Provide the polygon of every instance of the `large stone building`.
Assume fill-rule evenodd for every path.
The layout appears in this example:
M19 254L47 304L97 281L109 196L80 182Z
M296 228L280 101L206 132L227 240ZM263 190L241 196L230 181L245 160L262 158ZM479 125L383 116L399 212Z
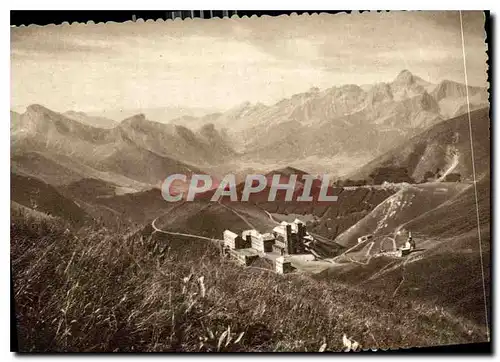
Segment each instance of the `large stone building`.
M270 253L269 257L273 259L272 253L280 254L275 260L276 273L284 274L293 270L290 260L283 256L307 252L307 245L314 240L311 235L307 233L305 223L298 219L290 223L284 221L273 229L272 233L261 233L254 229L242 231L241 236L229 230L223 231L224 245L227 251L235 260L244 265L249 265L260 255Z
M312 241L312 237L307 233L305 223L298 219L296 219L291 223L284 221L273 229L273 233L276 239L274 250L279 250L282 254L297 254L305 251L305 242Z
M257 230L251 229L253 230L249 230L243 231L242 236L247 242L250 242L251 248L255 249L260 252L271 252L274 242L275 244L275 239L274 235L269 233L261 234Z
M242 237L235 233L229 230L225 230L223 233L223 237L224 243L225 246L231 249L238 249L245 248L246 246L246 242Z

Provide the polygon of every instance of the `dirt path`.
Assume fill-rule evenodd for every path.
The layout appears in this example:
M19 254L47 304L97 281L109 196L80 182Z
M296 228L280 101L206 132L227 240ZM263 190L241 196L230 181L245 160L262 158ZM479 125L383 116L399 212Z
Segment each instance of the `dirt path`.
M213 241L214 240L218 240L220 239L206 237L204 236L193 234L174 232L162 230L156 227L155 222L156 222L158 218L156 218L156 219L152 221L151 225L154 230L154 232L156 232L169 235L174 235L188 237L201 239Z
M271 213L270 213L267 211L263 209L260 209L265 212L271 221L276 224L280 224L281 223L276 220L274 218Z
M459 155L456 151L453 155L452 161L449 167L448 168L437 181L443 181L449 173L450 173L458 166L459 162Z
M408 257L407 258L402 264L401 268L402 278L399 284L394 291L392 297L394 298L396 295L398 291L403 284L405 280L405 277L406 265L410 259L412 258Z
M365 255L366 257L370 257L370 254L371 250L373 247L375 243L373 242L371 242Z
M200 239L212 241L222 241L219 239L206 237L204 236L193 234L175 232L162 230L156 226L156 223L159 218L163 217L182 205L183 203L179 204L178 204L173 207L166 213L154 219L151 223L151 225L153 229L153 234L155 233L159 233L169 235L171 235L187 237Z

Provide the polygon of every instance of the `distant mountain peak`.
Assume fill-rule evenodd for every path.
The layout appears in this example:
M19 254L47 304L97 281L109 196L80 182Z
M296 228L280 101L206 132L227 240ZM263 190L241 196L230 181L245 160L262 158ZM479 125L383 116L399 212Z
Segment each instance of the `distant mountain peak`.
M213 132L217 129L216 128L214 124L215 123L206 123L200 128L200 132Z
M49 113L55 113L42 105L38 104L33 104L27 107L27 112L30 113L36 113L40 114Z
M145 114L141 113L140 113L133 116L127 118L122 121L121 123L126 124L135 124L142 123L147 121Z
M395 80L396 83L409 84L413 83L415 81L414 76L409 70L405 69L398 74Z
M78 111L71 110L67 111L63 113L64 115L73 116L86 116L86 113L85 113L81 111Z

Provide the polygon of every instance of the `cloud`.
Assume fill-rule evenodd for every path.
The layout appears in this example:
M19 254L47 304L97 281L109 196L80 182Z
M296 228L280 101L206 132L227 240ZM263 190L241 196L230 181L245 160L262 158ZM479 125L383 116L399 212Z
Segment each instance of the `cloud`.
M388 13L366 13L355 15L327 15L240 19L180 21L175 22L77 25L15 28L11 29L12 96L11 103L14 107L24 107L32 103L40 103L57 110L77 109L85 110L174 106L227 109L245 101L273 103L314 86L324 88L348 83L362 84L392 80L404 67L434 83L444 78L463 82L463 63L458 13L392 12ZM482 13L468 13L464 15L469 83L485 84L486 61Z
M50 33L18 32L13 32L11 43L11 52L13 56L30 56L35 60L38 55L48 55L52 56L63 55L78 53L93 53L91 52L105 53L112 52L112 48L109 43L103 40L91 39L84 39L70 36L69 34L63 34L58 36L54 36Z

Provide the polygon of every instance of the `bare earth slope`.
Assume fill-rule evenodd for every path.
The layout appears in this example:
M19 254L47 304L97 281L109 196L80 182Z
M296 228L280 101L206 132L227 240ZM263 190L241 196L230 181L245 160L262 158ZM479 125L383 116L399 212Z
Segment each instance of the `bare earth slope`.
M471 151L468 114L460 116L441 122L370 162L352 175L351 179L365 179L375 170L379 167L405 167L413 178L418 181L422 180L427 171L434 172L438 169L444 172L450 172L459 173L463 179L471 179L472 171ZM490 167L489 159L490 151L490 131L489 108L484 108L471 112L472 132L476 173L480 175L485 173Z

